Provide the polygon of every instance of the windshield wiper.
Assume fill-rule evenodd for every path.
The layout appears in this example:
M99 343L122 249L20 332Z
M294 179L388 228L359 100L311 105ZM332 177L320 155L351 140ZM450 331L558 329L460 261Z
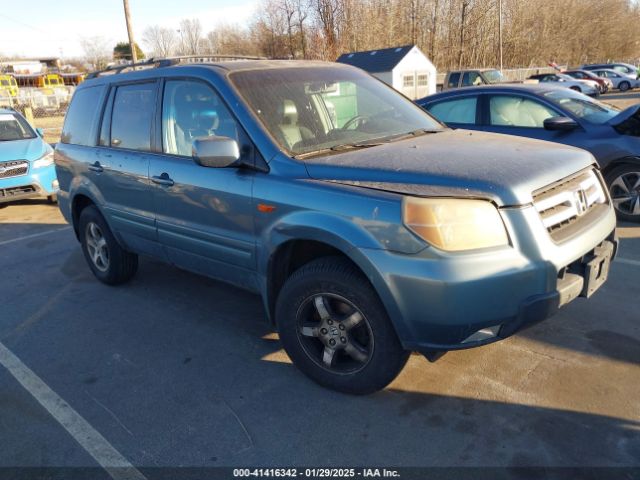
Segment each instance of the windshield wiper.
M349 150L367 148L383 145L391 142L408 138L412 138L432 133L438 133L444 130L418 129L410 132L373 139L367 142L356 142L337 145L313 151L302 153L294 156L295 159L304 159L313 156L320 155L326 153L345 151Z
M321 149L303 153L294 156L295 159L302 159L317 155L320 155L325 153L338 152L356 149L368 148L378 146L383 144L385 142L363 142L361 143L353 143L341 144Z

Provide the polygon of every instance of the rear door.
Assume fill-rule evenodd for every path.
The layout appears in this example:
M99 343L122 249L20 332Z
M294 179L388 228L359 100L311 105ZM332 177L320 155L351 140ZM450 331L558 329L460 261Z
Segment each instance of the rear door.
M479 115L478 112L478 101L479 95L466 95L462 96L457 96L434 103L426 106L426 110L439 120L443 122L452 128L479 129L478 124Z
M255 242L252 194L255 171L241 168L206 168L195 163L192 156L192 142L197 138L216 136L231 137L239 142L241 154L248 162L257 153L245 133L220 96L209 84L198 79L166 79L163 89L158 148L162 150L162 154L154 155L150 167L150 175L157 220L158 235L169 260L180 267L255 290Z
M93 167L100 175L99 186L104 200L104 210L113 229L130 250L162 257L164 253L157 243L157 236L152 195L149 183L149 167L152 154L152 133L154 124L157 99L158 82L154 80L141 82L112 85L108 102L103 115L97 158Z

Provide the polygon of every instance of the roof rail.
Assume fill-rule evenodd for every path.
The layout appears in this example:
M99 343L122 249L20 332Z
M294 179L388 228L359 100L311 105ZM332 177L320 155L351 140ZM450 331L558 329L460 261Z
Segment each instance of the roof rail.
M169 57L153 57L142 62L113 65L101 70L90 73L86 75L86 80L102 76L121 73L126 70L132 70L150 68L158 68L176 65L183 63L206 63L235 60L266 60L266 57L239 55L214 54L210 55L189 55Z

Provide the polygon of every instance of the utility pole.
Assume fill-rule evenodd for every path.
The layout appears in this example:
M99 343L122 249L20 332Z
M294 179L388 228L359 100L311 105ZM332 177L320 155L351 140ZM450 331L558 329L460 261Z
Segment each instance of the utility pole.
M137 63L137 56L135 47L135 43L131 23L129 7L129 0L123 0L124 5L124 9L126 24L130 47L131 53L131 57L132 63Z
M503 46L502 33L503 29L502 20L502 0L498 0L498 12L499 34L499 56L500 70L502 73L503 67Z

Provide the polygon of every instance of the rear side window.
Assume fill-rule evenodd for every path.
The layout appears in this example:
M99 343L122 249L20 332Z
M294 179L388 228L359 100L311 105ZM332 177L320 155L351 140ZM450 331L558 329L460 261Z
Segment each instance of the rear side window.
M111 120L111 131L110 146L114 147L145 151L151 151L151 128L155 109L156 95L156 83L148 83L119 86L116 91Z
M458 85L460 78L460 72L455 72L450 74L447 86L449 88L456 88Z
M440 102L426 108L428 111L439 120L445 123L472 124L476 124L476 116L477 96L472 96L453 100Z
M96 119L102 105L100 105L104 88L103 86L98 86L77 90L73 97L68 111L65 120L61 138L61 143L89 146L93 146L95 142L94 128L96 123Z

